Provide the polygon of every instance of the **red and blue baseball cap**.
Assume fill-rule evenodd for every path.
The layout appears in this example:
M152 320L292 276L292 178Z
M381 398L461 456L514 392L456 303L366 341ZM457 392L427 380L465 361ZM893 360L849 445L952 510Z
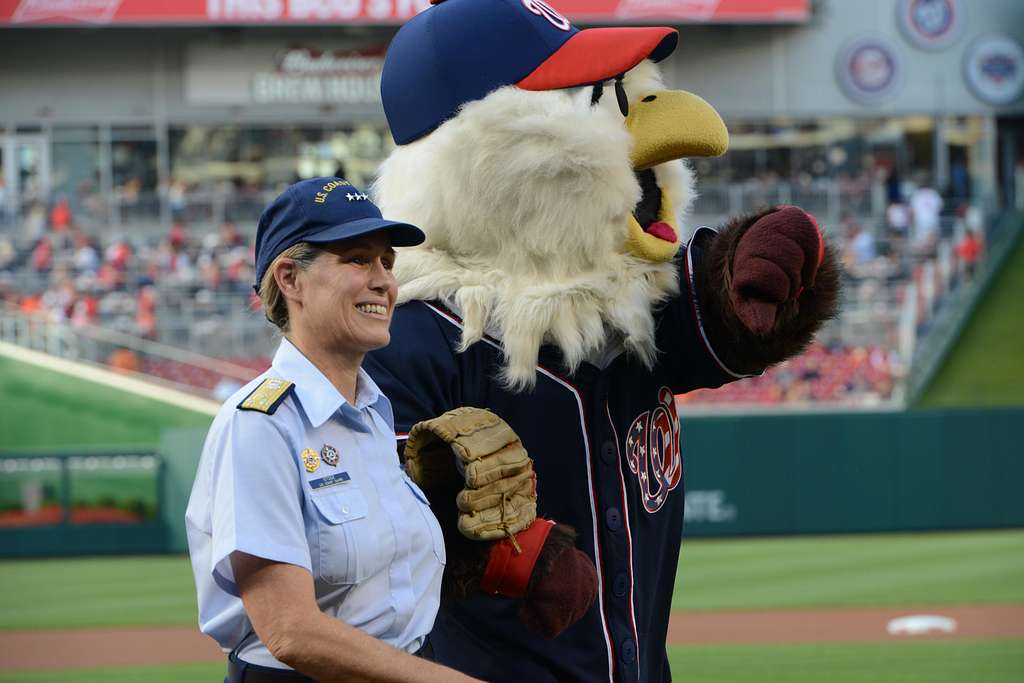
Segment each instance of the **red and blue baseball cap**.
M666 27L608 27L579 30L543 0L442 0L414 17L400 29L388 48L383 69L381 89L384 108L396 144L407 144L423 136L454 116L463 104L481 99L502 86L513 85L528 90L550 90L580 86L606 81L628 71L647 58L660 62L674 51L678 41L677 30Z
M297 243L326 244L382 230L388 231L392 246L414 246L425 241L425 235L419 228L410 224L383 219L380 210L361 192L344 179L333 177L321 177L301 181L291 186L269 204L259 219L255 248L256 276L254 288L258 294L261 281L268 267L279 254Z

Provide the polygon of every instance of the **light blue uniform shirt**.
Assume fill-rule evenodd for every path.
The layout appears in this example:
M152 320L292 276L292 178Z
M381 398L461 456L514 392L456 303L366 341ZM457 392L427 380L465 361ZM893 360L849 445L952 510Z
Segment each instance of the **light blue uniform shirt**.
M356 405L350 405L320 371L288 341L283 339L270 369L233 395L222 407L208 433L186 513L188 545L197 589L200 627L228 653L246 639L237 656L253 664L285 668L256 637L239 598L229 558L234 550L307 569L313 576L316 601L321 611L409 653L421 648L437 614L445 552L440 528L423 495L399 465L390 403L364 371L359 370ZM267 377L293 381L295 390L270 414L236 408ZM327 446L337 450L336 466L323 460L310 472L301 457L306 448L333 457Z

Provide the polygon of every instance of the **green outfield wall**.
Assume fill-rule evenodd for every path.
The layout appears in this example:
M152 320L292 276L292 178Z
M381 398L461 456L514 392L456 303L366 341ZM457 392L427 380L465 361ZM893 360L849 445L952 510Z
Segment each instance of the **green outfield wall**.
M1017 527L1024 526L1024 496L1020 491L1024 476L1024 452L1020 431L1024 426L1024 409L918 411L890 413L842 413L780 416L682 417L681 436L687 497L686 535L712 536ZM204 434L191 429L166 431L160 447L166 466L164 480L168 541L175 551L185 549L183 516Z
M166 453L163 486L164 499L163 508L167 522L167 540L173 551L186 551L187 547L184 520L187 504L207 430L185 429L173 429L163 432L160 448L161 453Z
M877 413L681 418L681 429L687 496L686 536L707 536L1015 527L1024 526L1024 447L1021 443L1024 408L1009 409L920 411Z
M1024 496L1019 492L1024 478L1024 449L1018 432L1024 423L1024 408L1008 409L914 411L885 413L840 413L773 416L681 417L681 434L686 490L686 536L721 536L1024 527ZM156 450L160 457L156 520L136 525L59 526L0 531L5 547L0 556L109 553L118 551L118 538L125 542L124 552L181 552L187 549L183 517L206 431L201 428L165 429Z

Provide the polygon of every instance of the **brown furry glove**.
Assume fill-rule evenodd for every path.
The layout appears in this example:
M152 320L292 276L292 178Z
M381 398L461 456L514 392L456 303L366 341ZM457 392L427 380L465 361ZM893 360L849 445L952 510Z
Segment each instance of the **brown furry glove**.
M575 534L569 526L556 525L549 536L531 578L526 597L518 613L520 621L530 629L545 638L553 638L583 617L597 597L597 575L593 561L584 553L574 546Z
M736 314L748 329L757 334L766 334L774 326L778 309L781 304L798 299L806 287L813 287L816 274L825 254L824 240L816 221L810 214L795 206L784 206L760 217L744 232L737 245L732 263L732 285L729 292Z
M469 540L453 527L454 516L435 506L445 536L448 559L442 584L442 600L446 602L461 601L479 592L519 600L518 618L525 626L544 638L554 638L585 615L597 597L597 575L593 560L575 547L576 534L572 527L538 518L529 529L514 535L520 551L518 555L510 539L489 543Z
M597 597L597 575L593 562L574 546L575 534L571 527L557 524L550 520L538 519L531 527L509 539L491 545L488 563L479 584L482 592L523 600L518 614L521 622L544 638L554 638L584 615Z
M700 255L693 268L702 322L711 345L722 362L732 371L744 374L755 374L802 351L825 320L835 315L839 292L839 267L833 251L825 241L814 218L800 208L792 206L774 206L755 214L734 219L717 234L707 231L699 232L690 248Z

